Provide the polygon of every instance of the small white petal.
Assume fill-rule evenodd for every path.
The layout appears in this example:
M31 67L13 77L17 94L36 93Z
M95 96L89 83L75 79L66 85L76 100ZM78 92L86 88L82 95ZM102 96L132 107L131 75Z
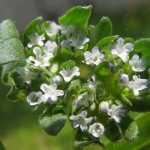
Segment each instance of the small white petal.
M40 35L39 35L36 33L28 36L30 41L27 46L30 48L35 45L43 46L44 45L44 41L45 39L44 34Z
M47 41L44 46L45 46L46 53L49 53L53 55L56 51L57 51L58 47L57 43L55 41L51 42L52 41Z
M66 82L70 82L74 76L79 76L80 75L79 68L76 66L75 66L71 69L68 67L65 68L67 69L62 68L64 69L60 71L59 74L62 75L65 81Z
M123 62L127 62L129 58L129 52L133 50L134 49L134 45L131 43L126 43L124 46L124 40L121 38L119 38L116 43L116 44L111 47L111 51L112 55L117 56L119 56L122 60Z
M112 118L118 123L120 123L122 117L126 116L126 110L124 109L123 108L122 104L119 104L117 107L114 103L108 111L108 115Z
M72 122L72 126L75 128L80 127L82 131L88 130L87 129L87 124L91 123L92 120L93 118L94 117L86 118L87 114L87 111L82 111L79 115L75 116L75 115L70 116L69 118Z
M93 135L95 137L99 137L104 134L105 128L104 130L104 126L100 123L96 123L92 124L89 128L89 133Z
M84 44L88 42L89 42L89 38L87 38L84 36L79 35L77 38L73 37L70 37L72 38L68 41L70 41L70 45L76 47L74 48L80 49L80 50L84 48Z
M145 70L146 68L146 60L142 58L140 59L138 55L137 54L133 55L133 56L131 60L129 60L129 64L130 64L133 70L133 71L137 72L141 72Z
M31 92L27 97L27 101L31 106L38 105L40 103L40 99L42 95L42 93L40 92Z
M47 98L43 101L51 103L56 103L58 99L58 96L63 96L64 95L64 91L61 90L57 90L57 85L55 84L52 85L42 84L40 88L41 88L41 90L45 93L42 98L45 99L43 98Z
M133 81L130 81L128 85L130 89L132 89L134 93L135 96L139 95L139 91L144 90L142 89L148 88L148 80L146 79L140 79L140 76L134 75L133 77Z
M109 109L109 105L107 101L104 101L100 103L100 110L103 112L107 112Z
M84 54L85 60L87 65L93 64L97 65L101 63L104 57L104 53L103 55L99 50L97 46L95 46L94 48L93 46L92 53L88 51L87 50Z
M49 27L45 27L46 34L51 38L54 39L56 38L56 36L58 33L60 29L60 26L55 23L56 22L51 21L50 24L50 26Z

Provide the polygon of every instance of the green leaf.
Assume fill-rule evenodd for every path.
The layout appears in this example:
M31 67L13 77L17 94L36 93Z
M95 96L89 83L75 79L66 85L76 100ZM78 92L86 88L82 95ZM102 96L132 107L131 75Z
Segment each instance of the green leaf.
M131 150L149 150L150 146L150 137L149 139L150 131L150 118L149 120L150 113L138 113L138 115L136 115L136 118L135 115L132 113L129 115L133 114L135 118L134 117L134 119L137 125L139 130L139 134L137 138L133 141L130 144L125 141L123 141L114 145L115 144L111 142L107 142L107 145L106 146L108 150L128 150L126 149ZM133 125L134 127L134 124Z
M7 96L8 98L9 99L15 101L21 100L25 100L26 99L26 95L25 92L26 94L25 90L19 90L21 89L18 90L15 86L11 86L11 88Z
M24 63L25 61L24 48L19 38L19 35L17 30L13 22L14 21L8 20L3 21L0 25L0 54L1 52L0 59L0 64L4 64L12 62L17 62Z
M18 31L17 31L15 26L12 20L7 20L3 21L0 25L0 43L8 39L16 37L17 39L19 36L19 35Z
M61 48L61 51L62 57L60 57L64 59L62 60L68 60L73 59L74 55L74 53L70 50L66 48Z
M135 48L134 46L135 52L143 53L142 54L142 55L145 59L146 57L147 63L149 66L150 64L150 38L145 38L141 39L137 41L135 41Z
M112 33L112 24L111 20L107 17L103 17L95 28L92 30L90 40L91 38L91 45L92 47L97 44L97 42L103 38L105 38L111 35Z
M139 112L143 112L150 111L150 96L148 96L144 97L140 98L140 97L136 99L131 99L132 105L131 110L134 111Z
M39 118L39 122L41 126L48 134L53 136L57 135L64 126L65 122L66 122L67 116L65 114L61 113L57 114L51 116L47 116L41 117Z
M101 49L103 49L110 46L118 37L117 35L115 36L109 36L100 40L97 44L97 46Z
M62 16L59 18L59 22L60 24L65 26L72 25L76 26L83 29L87 27L88 21L91 14L91 12L92 6L83 7L79 6L75 6L77 7L74 7L68 11Z
M24 45L28 45L27 44L29 41L28 35L30 35L39 31L39 26L38 26L41 21L42 21L42 17L39 17L37 18L31 22L30 23L26 28L23 35L23 41Z
M133 141L138 135L139 131L138 133L138 128L136 122L133 121L129 126L127 130L125 131L124 138L129 142Z
M122 136L119 130L119 128L117 124L112 120L111 119L106 130L105 135L109 140L113 142L117 142L121 140L122 138Z
M138 129L136 122L131 118L129 116L125 116L127 117L123 118L122 122L120 123L121 129L123 133L124 138L129 142L131 142L136 138L137 138L139 132Z
M14 85L14 79L12 78L12 74L14 70L15 69L17 64L15 63L11 63L3 65L2 73L1 80L2 78L2 83L6 85L11 85L9 86Z

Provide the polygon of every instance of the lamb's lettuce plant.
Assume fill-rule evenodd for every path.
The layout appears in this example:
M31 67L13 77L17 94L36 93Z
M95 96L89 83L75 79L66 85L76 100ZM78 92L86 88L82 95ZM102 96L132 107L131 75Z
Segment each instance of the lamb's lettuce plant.
M103 17L96 26L88 25L88 21L91 14L91 6L84 7L76 6L59 18L59 24L52 21L43 22L41 17L34 20L28 25L24 32L22 43L12 20L6 20L0 24L0 64L3 65L2 82L12 87L8 95L8 99L19 100L25 100L35 111L39 113L39 123L49 135L57 135L64 126L68 119L74 131L74 147L80 148L92 143L98 143L100 146L105 147L104 137L111 141L116 142L124 139L130 142L134 140L139 135L138 127L135 121L130 115L131 111L146 111L150 111L150 107L147 107L148 102L149 90L150 39L142 39L135 41L130 38L124 38L117 35L112 35L112 24L109 18Z

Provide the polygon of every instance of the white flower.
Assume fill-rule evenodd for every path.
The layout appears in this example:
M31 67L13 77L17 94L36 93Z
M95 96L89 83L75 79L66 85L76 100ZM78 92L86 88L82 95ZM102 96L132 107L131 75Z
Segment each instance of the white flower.
M28 36L30 40L30 41L27 46L30 48L35 45L43 46L44 45L44 41L45 39L44 34L40 35L39 35L36 33Z
M146 68L145 63L146 65L146 60L142 58L140 59L138 55L136 54L131 58L133 59L129 60L129 64L130 64L133 70L133 71L137 72L141 72L145 70Z
M119 84L124 85L128 83L129 81L129 76L126 74L121 74L118 81L119 81Z
M66 82L67 82L71 81L74 76L79 76L80 75L79 68L76 66L74 66L71 70L67 65L66 69L62 68L64 69L59 72L63 77Z
M42 92L31 92L27 97L27 102L32 106L40 104L40 99L42 95Z
M42 55L42 50L38 47L34 47L33 49L33 53L34 53L36 57L32 56L29 56L27 60L27 62L30 62L28 63L33 62L34 62L34 66L39 67L43 67L50 66L50 62L49 61L51 57L52 59L53 55L52 54L48 54Z
M129 85L129 88L133 90L135 96L139 95L139 91L143 90L143 89L147 88L148 84L148 80L146 79L140 79L140 76L134 75L133 77L133 81L130 81L128 87Z
M70 45L75 47L76 48L80 50L84 48L84 44L88 42L89 42L89 38L87 38L84 36L78 36L77 38L73 37L71 37L70 41Z
M119 56L122 60L123 62L127 62L129 58L129 52L133 50L134 49L134 45L131 43L126 43L124 46L124 39L120 38L117 40L117 41L116 45L112 46L111 49L111 53L116 56Z
M45 27L45 31L48 36L53 39L55 38L58 33L60 29L60 26L55 23L56 22L51 21L50 24L50 26L49 27Z
M47 41L44 46L45 46L46 53L50 53L53 54L57 51L58 47L57 43L55 41L51 42L52 41Z
M109 109L109 103L106 101L102 101L100 104L100 110L103 112L107 112Z
M23 82L27 82L25 83L30 84L32 79L34 79L36 77L36 73L32 72L32 71L25 67L18 66L17 68L16 66L16 72L20 75L22 76Z
M67 36L74 32L75 27L71 25L69 26L61 26L61 34L63 35L67 35Z
M77 108L78 108L83 105L86 107L90 106L89 105L89 102L93 102L94 101L94 97L90 95L86 92L83 93L78 96L77 97L74 102L74 107Z
M73 129L74 128L80 127L82 131L88 130L87 129L87 124L91 123L93 118L93 117L86 118L87 114L87 111L82 111L79 115L75 116L75 115L70 116L69 118L72 122Z
M92 124L89 128L89 133L93 135L95 137L99 137L104 134L105 128L104 130L104 126L100 123L96 123Z
M57 85L61 84L63 80L61 76L59 75L58 75L54 77L53 80L54 84L58 84Z
M49 102L51 104L56 103L58 99L58 96L63 96L64 95L64 91L62 90L57 90L57 85L55 84L51 85L43 84L40 86L40 88L44 93L45 94L41 96L41 102Z
M120 123L122 119L122 117L125 117L126 115L126 110L124 109L123 108L122 104L119 104L117 107L114 103L108 111L108 115L112 118L118 123Z
M87 50L84 54L85 60L87 65L92 64L98 65L100 62L101 64L101 62L103 59L104 58L104 54L102 54L99 50L97 46L95 46L94 48L93 46L92 53L88 51Z

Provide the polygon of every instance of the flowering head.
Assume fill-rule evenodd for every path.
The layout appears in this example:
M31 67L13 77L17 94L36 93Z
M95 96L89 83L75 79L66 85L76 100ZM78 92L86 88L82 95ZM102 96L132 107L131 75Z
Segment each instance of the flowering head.
M103 146L103 135L109 140L117 142L124 138L125 140L132 141L131 137L137 138L138 128L128 112L136 111L139 106L138 102L142 103L141 98L145 105L149 93L149 62L146 62L144 58L150 59L149 55L144 51L143 44L138 44L142 41L134 41L129 38L125 39L120 37L111 35L111 23L108 17L103 17L97 26L89 26L87 21L89 17L92 6L84 7L77 6L63 16L59 18L59 25L52 21L50 22L44 22L41 27L34 23L39 21L38 19L30 24L26 30L24 37L25 55L26 53L25 63L21 64L14 62L18 55L13 57L12 64L4 67L2 78L10 80L12 85L11 91L9 94L9 98L18 98L23 97L31 107L37 108L33 111L40 111L40 123L45 130L47 132L51 135L56 135L62 128L65 124L67 118L75 131L75 139L77 144L85 145L85 139L87 143L98 143ZM13 48L13 43L7 48L17 49L18 47ZM79 17L73 14L73 18L71 13L78 14L83 14ZM144 109L150 107L148 106L141 108ZM104 27L104 22L106 25L106 30ZM15 55L18 51L14 53Z

